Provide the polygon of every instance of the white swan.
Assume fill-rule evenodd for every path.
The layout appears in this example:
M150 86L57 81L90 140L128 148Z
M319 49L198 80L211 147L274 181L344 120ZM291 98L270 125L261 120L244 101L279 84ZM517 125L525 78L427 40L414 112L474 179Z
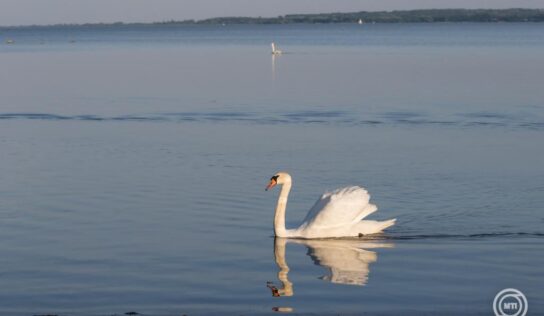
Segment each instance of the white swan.
M271 50L272 48L271 54L275 56L277 55L281 55L282 53L282 51L278 49L277 50L274 42L272 42L271 45Z
M288 197L292 183L291 176L285 172L279 172L271 178L266 190L268 190L278 184L282 185L276 208L274 222L274 232L277 237L308 238L306 239L317 238L350 237L379 233L386 228L395 224L396 219L392 219L384 221L361 220L378 209L377 207L369 202L370 197L367 191L361 187L355 186L338 189L334 191L323 194L312 207L299 227L295 229L285 229L285 214Z

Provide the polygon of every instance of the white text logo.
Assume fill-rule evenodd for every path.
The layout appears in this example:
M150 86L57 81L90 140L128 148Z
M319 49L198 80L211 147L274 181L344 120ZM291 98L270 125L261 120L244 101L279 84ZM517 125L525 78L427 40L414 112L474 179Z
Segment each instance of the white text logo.
M516 289L509 288L501 291L496 295L493 304L493 309L496 316L526 316L528 309L528 303L526 298L522 292Z

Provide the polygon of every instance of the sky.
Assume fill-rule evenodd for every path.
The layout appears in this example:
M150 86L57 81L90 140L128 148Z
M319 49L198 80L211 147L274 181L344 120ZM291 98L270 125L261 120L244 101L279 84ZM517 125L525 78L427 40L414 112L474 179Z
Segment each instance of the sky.
M199 19L222 16L261 16L266 17L297 13L314 13L393 10L432 8L544 8L544 0L0 0L0 25L56 24L61 23L132 22L150 22L172 20Z

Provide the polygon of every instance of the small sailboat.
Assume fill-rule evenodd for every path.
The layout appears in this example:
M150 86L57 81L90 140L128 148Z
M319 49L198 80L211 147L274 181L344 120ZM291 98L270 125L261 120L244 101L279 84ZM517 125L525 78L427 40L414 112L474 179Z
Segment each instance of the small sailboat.
M363 20L361 19L359 19L358 22L359 25L362 25L363 24Z
M271 54L274 55L281 55L282 53L282 51L276 48L275 44L273 41L271 44L271 50L272 48Z

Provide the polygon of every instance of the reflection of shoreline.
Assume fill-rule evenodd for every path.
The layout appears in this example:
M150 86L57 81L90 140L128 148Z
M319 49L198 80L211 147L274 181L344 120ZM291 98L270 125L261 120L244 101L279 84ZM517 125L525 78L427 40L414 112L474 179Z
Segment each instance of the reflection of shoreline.
M328 274L319 278L332 283L362 286L367 284L370 270L369 265L377 261L377 252L363 249L386 248L391 248L395 245L391 243L383 243L368 241L341 239L317 240L305 240L297 239L275 238L274 243L274 252L275 260L279 270L277 276L278 279L281 283L281 287L277 288L269 283L273 296L294 296L293 284L288 280L289 267L286 261L286 256L285 254L287 242L292 243L301 244L307 247L307 253L312 259L314 264L328 269Z

